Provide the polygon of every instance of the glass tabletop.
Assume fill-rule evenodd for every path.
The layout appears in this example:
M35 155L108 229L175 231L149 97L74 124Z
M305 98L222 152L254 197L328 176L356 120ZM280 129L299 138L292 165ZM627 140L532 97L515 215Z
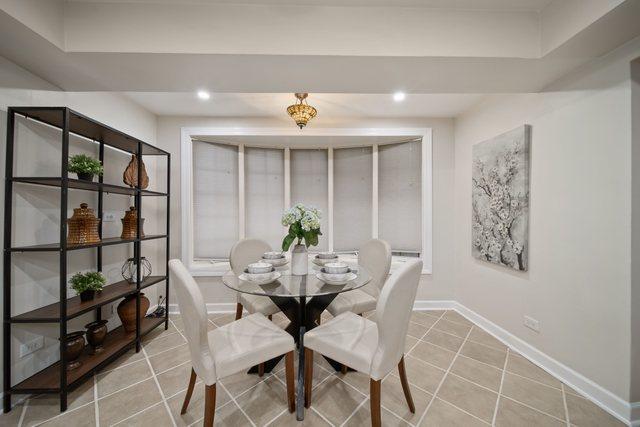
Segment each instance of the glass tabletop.
M315 275L320 272L320 267L310 262L307 275L294 275L291 273L290 264L280 267L275 268L281 275L277 280L267 284L258 284L254 282L246 280L242 280L231 271L227 272L222 278L223 283L229 288L239 292L264 296L299 297L308 297L337 294L360 288L368 283L371 279L369 272L361 266L357 265L350 265L352 272L356 274L356 278L342 285L336 285L325 283Z

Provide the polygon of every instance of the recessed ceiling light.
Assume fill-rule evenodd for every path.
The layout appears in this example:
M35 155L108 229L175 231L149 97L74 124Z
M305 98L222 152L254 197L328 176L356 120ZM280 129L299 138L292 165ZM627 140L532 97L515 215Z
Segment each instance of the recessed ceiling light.
M211 97L210 96L209 92L202 90L201 90L197 92L198 99L199 98L203 100L207 100Z
M404 92L397 92L393 94L393 97L394 101L399 102L403 101L405 99L406 95Z

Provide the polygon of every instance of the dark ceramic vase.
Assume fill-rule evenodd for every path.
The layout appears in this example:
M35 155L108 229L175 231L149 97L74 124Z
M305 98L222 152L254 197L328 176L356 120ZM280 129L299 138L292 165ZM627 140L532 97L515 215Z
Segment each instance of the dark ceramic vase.
M80 300L83 302L89 301L94 299L96 290L88 290L80 293Z
M77 173L77 176L79 180L88 181L93 182L93 179L94 175L90 173Z
M66 339L65 356L67 363L66 369L70 371L76 369L81 366L81 362L77 360L82 353L85 346L84 331L78 331L67 334Z
M134 294L127 297L119 304L117 309L118 315L126 332L135 332L136 328L136 295ZM139 316L141 320L145 317L146 313L150 305L149 299L144 296L144 293L140 293L140 309Z
M107 334L107 329L106 325L108 321L106 320L101 320L89 323L85 326L86 330L86 337L87 341L91 347L90 354L95 354L103 351L104 350L102 346L103 343Z

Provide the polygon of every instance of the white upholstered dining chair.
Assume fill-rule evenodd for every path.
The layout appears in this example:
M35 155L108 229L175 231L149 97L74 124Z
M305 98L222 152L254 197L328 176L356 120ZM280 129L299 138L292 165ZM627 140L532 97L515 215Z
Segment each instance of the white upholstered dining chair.
M415 407L412 399L404 365L404 351L406 335L422 268L422 260L408 262L392 275L382 289L376 307L375 322L350 312L346 312L304 334L305 360L304 372L305 398L305 406L310 407L313 373L313 356L316 352L370 376L370 407L373 427L381 426L381 411L380 404L381 380L397 366L406 400L411 412L415 414Z
M239 276L249 264L260 260L264 253L272 250L269 244L259 239L242 239L232 247L229 257L231 268L236 276ZM267 297L237 292L236 320L242 317L243 308L247 310L250 314L257 313L270 317L281 310Z
M205 305L202 295L195 281L179 259L169 260L169 268L175 277L174 285L183 322L191 358L192 368L188 387L180 414L186 413L197 377L203 380L205 387L205 395L204 426L212 427L214 419L216 392L216 383L223 378L248 369L253 366L284 354L285 361L288 408L291 413L295 411L294 384L294 354L295 344L292 337L259 313L253 314L208 332L208 323Z
M326 309L335 317L342 313L349 311L358 314L374 310L376 306L380 292L387 278L390 269L392 256L390 246L386 241L379 239L371 239L364 244L359 250L358 255L358 265L363 267L368 271L372 278L370 282L362 288L339 294Z

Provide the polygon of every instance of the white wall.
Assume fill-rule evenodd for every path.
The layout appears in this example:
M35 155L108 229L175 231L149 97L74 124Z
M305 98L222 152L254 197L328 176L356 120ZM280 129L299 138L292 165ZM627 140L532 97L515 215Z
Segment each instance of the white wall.
M492 96L455 121L455 268L456 300L628 402L630 395L630 308L631 239L631 106L630 61L640 54L640 40L634 40L588 67L564 78L544 93L498 96ZM524 124L532 125L530 216L530 271L519 273L476 260L471 255L471 148L475 144ZM538 334L523 326L524 314L540 320L541 330Z
M453 228L452 214L453 210L453 173L454 163L453 140L453 121L449 119L428 119L387 120L333 121L326 118L322 126L334 128L381 127L387 128L398 127L431 127L433 131L433 263L433 275L423 276L417 299L422 300L450 300L453 296L452 288L453 268L453 246L452 242ZM182 127L194 126L221 127L246 126L276 127L293 126L293 122L258 118L252 119L235 118L216 119L210 118L158 117L157 145L172 153L172 190L171 227L173 236L181 236L180 178L180 132ZM217 278L198 278L206 303L235 303L235 294L228 290ZM173 237L171 248L172 257L181 257L181 240ZM319 126L314 123L309 126Z
M5 165L5 141L8 106L31 105L66 106L151 143L155 141L156 117L119 94L101 93L64 93L0 56L0 137L3 141L0 153L0 174L4 181ZM14 200L14 228L13 239L15 244L33 244L58 242L59 190L34 186L16 184ZM13 254L12 314L17 314L58 301L58 254ZM61 162L60 135L58 131L21 119L17 121L14 170L16 175L59 176ZM58 358L58 330L56 324L40 325L12 325L12 379L14 383L47 366ZM133 249L126 246L105 247L103 254L104 271L110 283L120 280L120 266ZM119 184L130 157L107 149L105 153L106 170L105 182ZM95 268L95 250L82 250L69 253L69 274ZM129 197L105 195L105 209L117 213L119 219L132 201ZM19 345L32 339L37 335L45 335L45 348L23 358L18 357ZM144 230L149 233L164 227L156 221L159 210L155 200L151 200L143 214L147 219ZM72 189L69 201L70 209L85 201L95 208L97 204L97 194ZM143 255L150 255L152 263L159 266L164 252L154 241L143 245ZM97 155L97 146L71 138L70 153L84 152ZM75 319L69 323L69 331L83 329L84 324L94 319L91 313ZM121 230L119 222L105 223L105 236L117 236ZM109 306L103 309L103 317L108 319L110 329L120 324L117 315L111 315ZM148 165L153 187L155 178L155 165L149 160ZM156 300L154 286L148 294L153 305ZM4 206L4 191L0 195L0 203Z
M632 308L631 317L631 402L640 402L640 354L640 300L640 246L640 57L632 62L632 78L631 82L632 88L632 238L631 249L632 261L631 294L630 303Z

